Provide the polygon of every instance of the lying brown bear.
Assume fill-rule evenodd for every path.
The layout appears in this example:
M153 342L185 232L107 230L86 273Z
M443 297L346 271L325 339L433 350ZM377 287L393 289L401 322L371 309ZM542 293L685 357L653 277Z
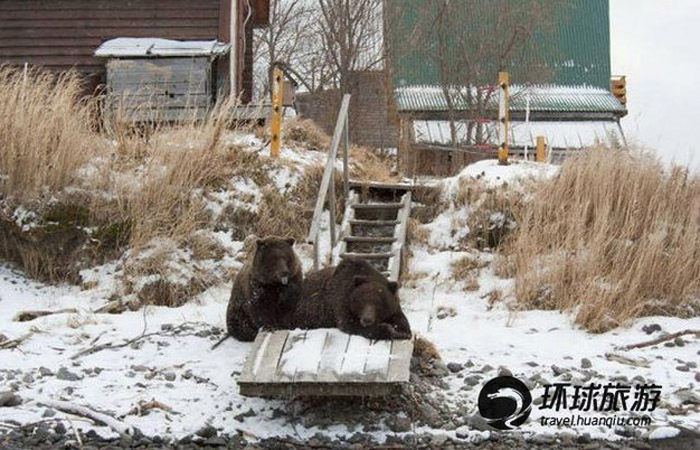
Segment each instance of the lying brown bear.
M278 329L287 327L301 297L303 275L300 262L293 249L294 238L285 239L276 237L270 237L262 239L257 239L245 265L235 278L226 316L228 334L241 341L253 341L260 328Z
M297 306L290 328L314 329L319 328L338 328L346 333L360 335L370 339L411 339L411 330L408 321L401 309L397 295L398 283L390 282L370 264L363 260L348 259L343 261L336 267L332 267L308 274L303 281L302 298Z

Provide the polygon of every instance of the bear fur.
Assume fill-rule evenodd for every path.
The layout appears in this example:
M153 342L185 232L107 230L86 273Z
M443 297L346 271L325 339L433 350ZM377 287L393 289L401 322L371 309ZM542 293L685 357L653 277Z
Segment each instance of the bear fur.
M346 333L360 335L370 339L411 339L411 330L408 321L401 309L397 294L398 283L390 282L370 264L364 260L346 259L336 266L307 274L303 282L302 298L295 311L292 323L293 328L311 329L320 328L338 328Z
M267 237L255 240L255 245L242 269L235 278L227 310L226 318L228 334L241 341L253 341L260 328L278 329L287 327L290 322L301 295L303 277L301 264L293 249L294 238Z

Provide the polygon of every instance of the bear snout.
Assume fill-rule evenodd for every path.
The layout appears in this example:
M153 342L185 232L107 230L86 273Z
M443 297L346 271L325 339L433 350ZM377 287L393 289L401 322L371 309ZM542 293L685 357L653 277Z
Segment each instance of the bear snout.
M367 327L373 325L376 321L376 313L374 307L368 305L368 306L364 307L360 316L360 322L363 327Z

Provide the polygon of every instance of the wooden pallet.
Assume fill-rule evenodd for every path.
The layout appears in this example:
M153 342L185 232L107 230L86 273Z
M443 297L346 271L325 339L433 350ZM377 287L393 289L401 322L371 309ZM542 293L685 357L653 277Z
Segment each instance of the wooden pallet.
M392 394L399 387L409 381L409 373L413 344L412 340L392 341L372 341L360 336L346 334L336 329L319 329L315 330L282 330L259 333L249 354L238 382L239 390L242 395L263 397L282 396L380 396Z

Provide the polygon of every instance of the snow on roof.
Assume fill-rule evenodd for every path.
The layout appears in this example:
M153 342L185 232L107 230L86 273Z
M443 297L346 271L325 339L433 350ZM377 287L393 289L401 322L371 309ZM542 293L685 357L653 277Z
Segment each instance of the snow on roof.
M183 41L154 38L117 38L103 42L95 52L95 56L102 57L118 57L177 56L209 56L226 54L230 48L230 44L219 42L215 40L207 41Z
M578 149L593 146L599 144L610 145L625 142L620 128L616 121L532 121L528 122L514 121L510 123L509 134L510 146L516 148L535 148L537 136L544 136L548 145L556 149ZM451 145L450 122L437 120L415 120L413 123L415 140L419 143L445 145ZM474 142L474 128L470 140L467 135L468 129L464 122L455 122L456 136L459 143ZM487 142L496 145L498 141L496 123L488 123L484 130Z
M576 86L554 85L514 85L510 87L509 95L510 99L510 110L524 112L527 108L531 111L566 112L585 112L612 113L623 116L627 111L608 90L597 87L582 85ZM473 95L477 93L476 87L452 86L444 90L442 86L434 85L411 85L394 88L394 99L398 111L448 111L446 92L449 97L453 108L460 111L472 108L466 100L470 88ZM497 109L499 94L496 90L489 99L488 109Z

